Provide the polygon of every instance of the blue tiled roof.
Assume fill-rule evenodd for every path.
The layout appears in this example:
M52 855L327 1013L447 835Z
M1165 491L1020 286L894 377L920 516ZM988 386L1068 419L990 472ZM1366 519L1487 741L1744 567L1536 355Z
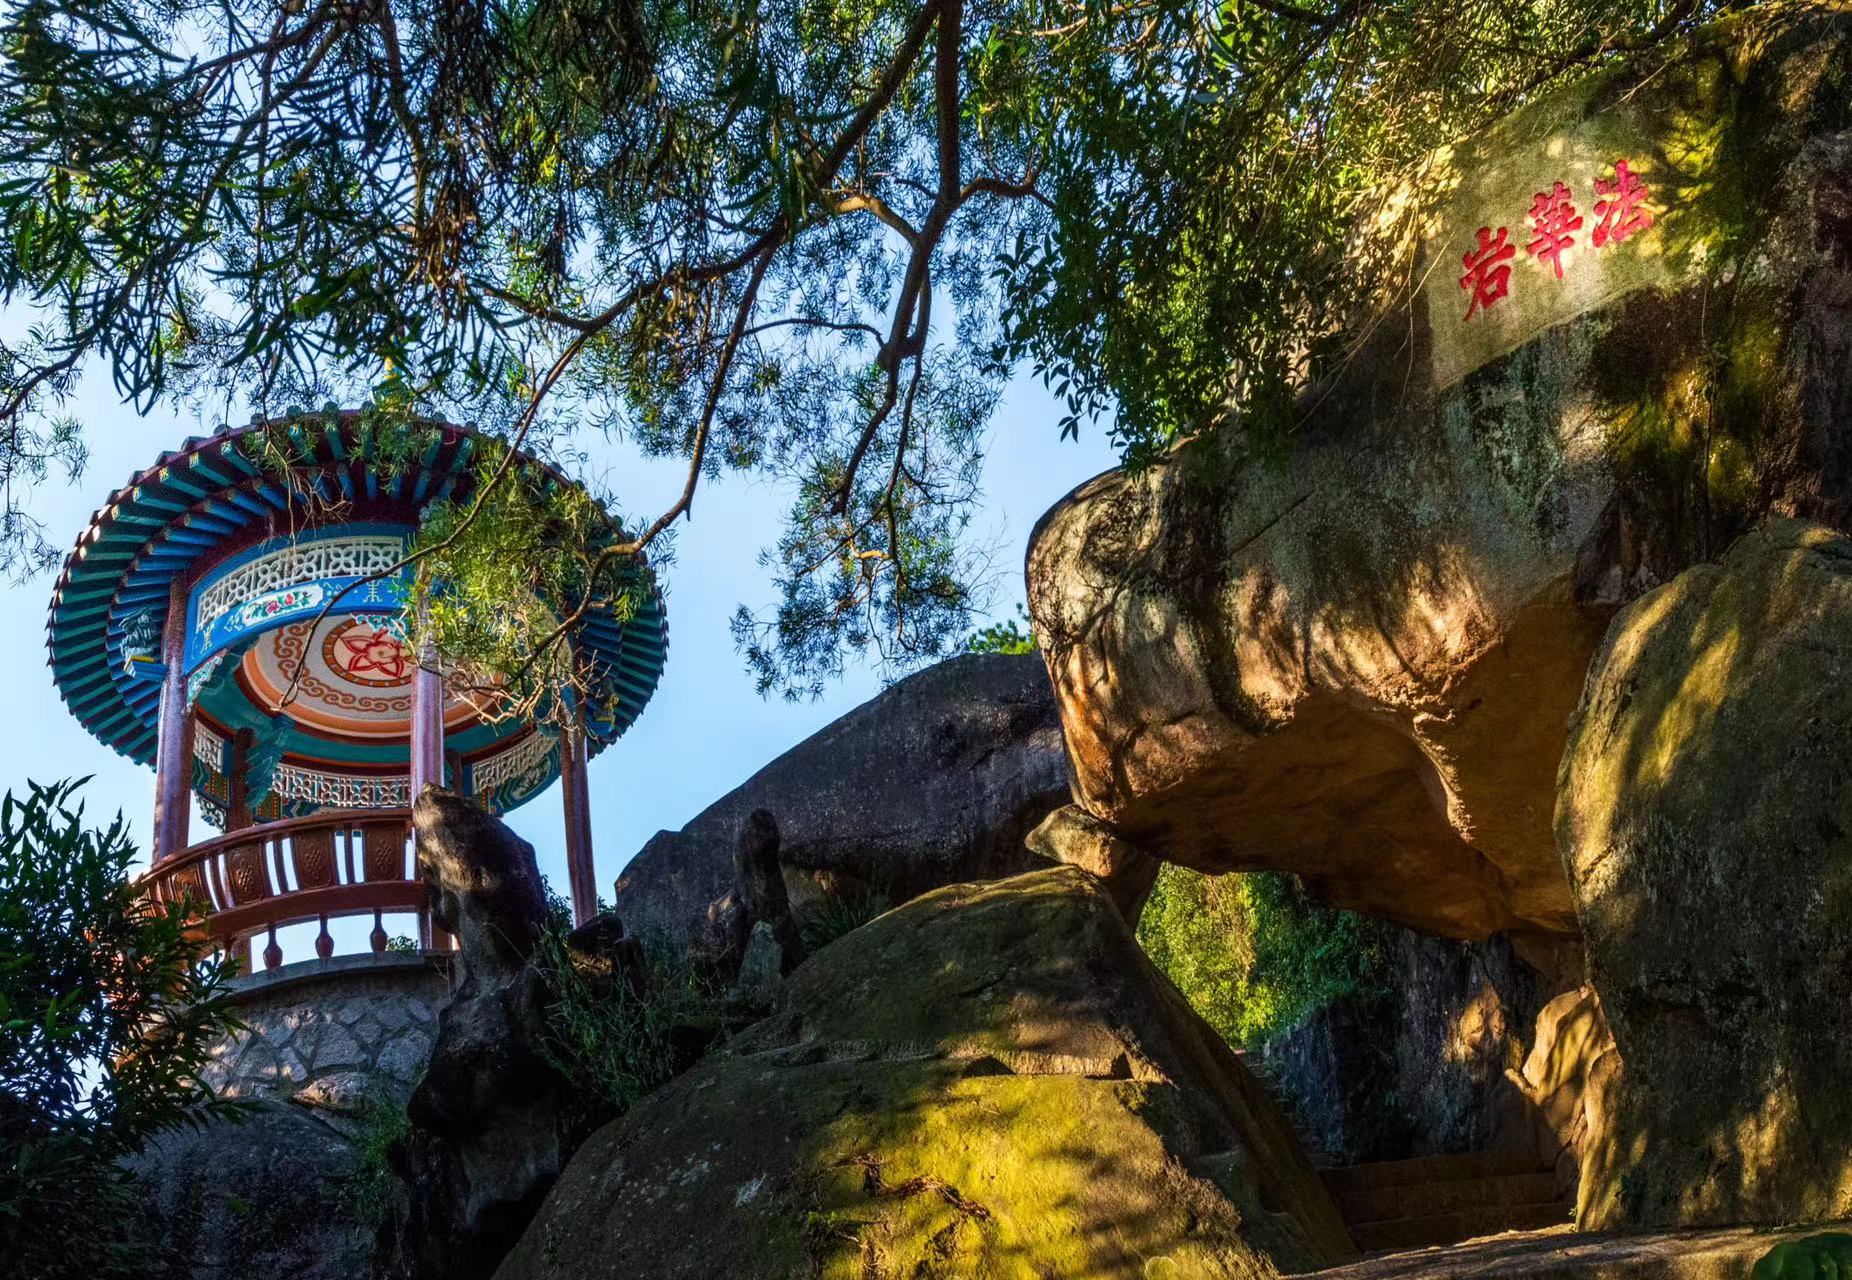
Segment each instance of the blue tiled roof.
M52 596L47 626L48 660L61 695L79 721L106 744L141 764L154 762L159 686L123 672L123 628L136 614L147 613L159 627L166 617L171 582L203 561L217 561L223 548L287 531L300 523L308 492L320 498L403 503L408 512L437 497L466 498L474 482L470 463L480 436L466 428L432 422L437 441L412 463L383 471L372 465L365 437L356 434L357 412L327 412L293 416L268 427L284 427L303 459L285 478L258 467L238 442L265 429L263 424L190 439L132 478L95 512L65 564ZM580 656L611 678L620 693L613 719L588 726L593 751L617 739L640 714L660 679L668 649L666 611L659 591L636 616L621 622L607 606L586 615L575 638ZM549 469L557 484L572 483Z

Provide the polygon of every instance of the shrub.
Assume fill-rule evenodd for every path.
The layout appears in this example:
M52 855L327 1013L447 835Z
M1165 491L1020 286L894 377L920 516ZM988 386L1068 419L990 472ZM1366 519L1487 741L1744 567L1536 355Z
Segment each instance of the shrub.
M544 929L534 959L549 983L552 999L547 1012L550 1033L540 1046L544 1058L587 1097L619 1114L679 1070L677 1029L717 1024L719 1004L682 954L670 948L645 948L647 981L640 995L619 974L614 980L589 975L574 963L566 942L567 928L557 917Z
M1852 1273L1852 1235L1830 1232L1799 1239L1789 1239L1776 1244L1755 1263L1750 1280L1837 1280Z
M346 1197L358 1221L370 1227L378 1227L391 1213L398 1189L398 1178L390 1163L390 1151L410 1135L410 1121L405 1107L381 1088L365 1094L357 1119L358 1126L353 1138L354 1147L353 1162L345 1187Z
M241 1110L241 1104L219 1099L199 1076L212 1043L237 1026L223 992L231 962L206 952L188 905L151 903L127 879L134 852L120 814L105 828L87 826L76 794L82 782L60 782L0 799L0 1151L0 1274L53 1278L139 1276L156 1272L157 1243L122 1161L159 1133Z
M845 890L821 895L799 913L798 924L800 938L807 954L812 954L884 913L891 907L887 896L878 892Z
M1323 909L1312 904L1296 877L1273 872L1210 876L1167 863L1162 870L1141 917L1137 935L1142 946L1210 1024L1232 1045L1253 1049L1303 1023L1312 1013L1349 994L1372 995L1385 989L1384 927L1351 912Z

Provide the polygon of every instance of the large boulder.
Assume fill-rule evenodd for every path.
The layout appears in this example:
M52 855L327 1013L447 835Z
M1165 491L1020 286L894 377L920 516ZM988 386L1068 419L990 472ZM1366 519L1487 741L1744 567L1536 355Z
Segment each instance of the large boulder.
M457 937L462 977L440 1014L428 1068L409 1099L410 1136L394 1156L404 1184L399 1210L386 1230L379 1274L401 1280L487 1276L520 1233L583 1135L591 1129L590 1104L547 1059L549 985L534 956L548 917L544 886L531 846L463 795L429 786L413 807L418 868L430 891L434 924Z
M704 926L708 905L735 889L734 852L742 829L753 810L768 810L781 836L780 852L793 902L801 906L822 885L839 892L881 894L895 903L948 883L1010 875L1038 864L1022 842L1045 815L1068 799L1066 765L1052 693L1039 659L1028 655L968 655L947 660L903 680L783 754L676 832L659 832L632 858L616 882L615 909L632 932L682 938Z
M1852 857L1852 541L1816 525L1783 520L1740 541L1718 565L1698 566L1635 603L1617 618L1592 671L1564 758L1557 828L1586 939L1591 977L1609 1021L1620 1067L1590 1105L1592 1138L1583 1151L1581 1220L1585 1226L1802 1221L1852 1215Z
M1155 857L1127 841L1077 805L1066 805L1050 813L1026 838L1028 849L1050 861L1077 865L1099 879L1132 928L1136 929L1144 905L1154 887L1162 865Z
M305 1280L352 1280L369 1274L374 1256L375 1226L361 1211L354 1182L360 1161L354 1114L347 1108L311 1105L305 1092L289 1103L269 1097L252 1100L247 1114L161 1135L130 1162L161 1235L172 1274L195 1280L239 1280L252 1275L290 1276ZM70 1229L77 1224L45 1224L48 1230Z
M1357 334L1344 367L1309 390L1277 457L1253 457L1239 429L1211 433L1139 472L1113 471L1082 486L1042 518L1027 556L1031 613L1061 709L1079 803L1136 843L1198 870L1289 869L1325 900L1462 940L1510 930L1530 956L1576 934L1574 904L1552 839L1556 770L1586 670L1615 608L1719 549L1773 511L1845 523L1852 491L1852 111L1852 14L1780 5L1720 22L1676 55L1575 86L1439 158L1395 207L1412 209L1406 298ZM1532 199L1564 183L1586 224L1559 277L1530 251ZM1462 260L1482 226L1513 242L1505 293L1482 305ZM1641 183L1651 223L1595 242L1603 190L1626 179Z
M1325 1265L1352 1254L1342 1223L1282 1116L1238 1061L1146 959L1097 879L1074 867L1057 867L990 884L950 886L917 899L827 946L790 975L788 1009L753 1028L595 1134L577 1154L498 1275L505 1280L557 1277L866 1276L1253 1276Z

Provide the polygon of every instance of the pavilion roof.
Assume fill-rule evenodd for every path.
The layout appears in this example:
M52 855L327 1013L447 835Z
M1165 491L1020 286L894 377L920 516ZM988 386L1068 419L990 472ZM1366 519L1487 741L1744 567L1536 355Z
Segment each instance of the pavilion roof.
M313 488L324 501L346 500L370 511L402 506L408 517L433 499L466 497L475 482L471 462L483 437L467 428L435 422L434 442L411 462L379 468L358 413L330 410L190 439L132 477L95 512L67 559L53 591L47 624L48 661L60 694L78 720L103 742L140 763L154 762L160 683L124 672L123 629L138 613L164 624L173 579L235 548L289 532L302 522L302 496L289 487ZM660 679L668 648L666 612L659 591L648 606L623 623L606 607L587 613L574 639L584 657L610 674L621 694L613 720L588 726L593 751L621 736L641 711ZM297 452L287 478L258 466L239 442L267 427L286 431ZM573 483L547 467L557 484Z

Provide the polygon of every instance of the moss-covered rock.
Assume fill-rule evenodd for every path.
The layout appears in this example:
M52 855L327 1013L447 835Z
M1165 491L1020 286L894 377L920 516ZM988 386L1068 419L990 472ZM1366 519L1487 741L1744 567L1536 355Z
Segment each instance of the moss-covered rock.
M1142 956L1119 913L1092 876L1068 866L985 885L950 886L913 901L825 948L790 975L790 1009L756 1027L598 1133L578 1152L500 1273L505 1280L557 1277L1046 1277L1260 1277L1327 1264L1352 1254L1343 1226L1282 1116L1236 1059Z
M1740 541L1719 564L1695 567L1627 608L1616 620L1593 669L1564 757L1557 827L1586 938L1590 968L1621 1061L1589 1101L1590 1133L1583 1150L1580 1218L1585 1226L1810 1221L1852 1215L1852 842L1852 541L1818 525L1782 520Z
M1042 519L1028 564L1031 614L1058 695L1080 803L1131 840L1197 870L1293 870L1323 899L1458 939L1511 931L1534 957L1577 930L1550 826L1564 726L1613 609L1721 548L1771 513L1808 515L1844 528L1852 506L1852 16L1843 7L1777 5L1726 20L1671 55L1570 88L1436 160L1405 195L1411 268L1406 296L1355 334L1344 364L1307 390L1302 421L1273 458L1257 457L1238 429L1206 435L1139 475L1117 470L1084 485ZM1532 196L1563 181L1585 222L1560 279L1528 250ZM1516 247L1506 294L1478 309L1461 286L1463 257L1480 227L1503 229ZM1616 182L1621 160L1643 184L1652 226L1596 247L1598 184Z

